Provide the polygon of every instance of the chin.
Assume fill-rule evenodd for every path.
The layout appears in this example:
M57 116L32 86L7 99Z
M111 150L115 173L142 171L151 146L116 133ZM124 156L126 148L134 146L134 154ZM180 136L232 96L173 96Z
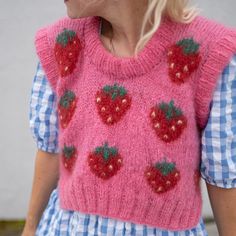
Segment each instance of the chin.
M69 18L74 19L86 17L92 16L93 15L88 12L84 11L78 11L80 12L76 11L77 12L71 11L71 10L67 8L67 14Z
M80 18L80 17L69 14L67 14L68 17L72 19L76 19Z
M72 19L75 19L80 17L76 14L68 10L67 11L67 16Z

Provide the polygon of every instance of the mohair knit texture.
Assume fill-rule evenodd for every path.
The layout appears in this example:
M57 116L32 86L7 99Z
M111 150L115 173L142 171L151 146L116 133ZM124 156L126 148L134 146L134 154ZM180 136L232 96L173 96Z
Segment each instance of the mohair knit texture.
M136 58L127 58L115 57L105 49L99 37L100 17L92 17L77 19L64 18L39 30L36 35L35 45L40 61L53 90L57 95L60 124L59 143L61 152L60 159L59 197L61 208L123 220L170 230L180 230L189 229L197 225L201 214L202 201L199 184L199 167L201 155L200 137L208 118L211 100L220 74L236 50L236 31L198 15L190 24L172 22L168 17L164 17L159 28ZM185 79L181 82L177 80L184 74ZM176 76L173 81L173 68Z

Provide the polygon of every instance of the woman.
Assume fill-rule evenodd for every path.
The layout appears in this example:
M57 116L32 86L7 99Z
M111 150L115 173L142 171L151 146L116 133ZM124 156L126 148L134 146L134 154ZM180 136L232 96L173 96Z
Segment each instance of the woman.
M35 176L28 216L23 234L24 235L48 235L207 235L200 215L201 203L199 184L199 176L200 152L202 152L202 174L209 184L208 188L220 235L232 235L235 231L235 208L233 202L235 195L235 171L230 164L234 159L232 134L234 127L222 120L218 121L227 134L223 140L217 137L221 131L214 130L219 112L217 108L218 99L230 99L231 92L219 94L223 87L235 83L229 79L235 71L233 54L236 50L235 40L236 32L197 16L197 9L188 7L188 1L155 0L149 1L105 0L99 1L65 0L70 19L61 19L54 25L41 29L36 35L36 47L42 66L38 68L32 96L32 128L38 141ZM208 148L221 141L227 143L227 149L222 153L221 167L212 174L211 167L217 167L213 155L221 153L214 150L213 154ZM219 170L227 167L231 174L227 180L217 177ZM39 224L38 223L50 195L49 203ZM60 164L60 177L57 192L58 168ZM58 112L59 138L57 126L56 111ZM197 147L201 140L203 145L201 150ZM233 189L228 191L214 186ZM231 71L224 70L227 64ZM60 155L56 155L58 144ZM209 138L209 131L215 134ZM218 81L218 89L213 96ZM227 152L227 160L222 156ZM39 85L43 93L38 91Z

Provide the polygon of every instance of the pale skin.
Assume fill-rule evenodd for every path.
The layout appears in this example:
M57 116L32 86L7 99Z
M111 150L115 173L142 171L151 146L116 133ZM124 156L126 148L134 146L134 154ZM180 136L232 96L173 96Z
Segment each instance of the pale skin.
M101 40L105 48L110 49L110 37L113 38L114 51L115 56L124 57L134 57L135 47L138 41L141 30L142 21L147 7L147 0L68 0L66 3L68 17L77 18L91 16L100 16L105 19L102 31ZM59 176L58 167L59 158L57 154L52 154L38 150L35 160L35 171L29 207L27 215L26 222L22 236L33 236L40 219L49 199L52 190L56 188ZM215 186L207 184L209 196L220 236L236 236L236 189L227 189L219 188ZM148 30L150 26L149 24L146 29Z
M116 56L129 57L133 56L136 45L140 36L141 28L144 15L147 8L147 4L148 0L107 0L70 0L65 3L67 7L67 13L69 17L74 18L84 17L91 16L100 16L105 19L103 31L101 38L105 47L109 48L109 39L112 35L112 40L115 48ZM147 26L147 28L151 26Z
M38 224L44 210L47 204L49 198L52 191L56 188L59 176L59 163L58 161L59 159L57 154L53 154L38 150L36 154L34 175L33 184L29 206L28 212L27 214L26 223L23 231L22 236L33 236L35 233Z

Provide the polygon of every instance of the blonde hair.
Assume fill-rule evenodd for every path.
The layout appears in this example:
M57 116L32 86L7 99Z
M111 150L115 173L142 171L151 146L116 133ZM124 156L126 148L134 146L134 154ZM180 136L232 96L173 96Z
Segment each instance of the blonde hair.
M184 23L189 23L197 16L200 11L196 6L189 6L190 0L148 0L148 7L144 17L140 38L136 46L135 51L135 55L137 56L139 50L141 50L147 42L157 30L161 22L162 16L165 14L169 16L173 21ZM152 23L152 28L147 32L145 34L145 28L148 23Z

